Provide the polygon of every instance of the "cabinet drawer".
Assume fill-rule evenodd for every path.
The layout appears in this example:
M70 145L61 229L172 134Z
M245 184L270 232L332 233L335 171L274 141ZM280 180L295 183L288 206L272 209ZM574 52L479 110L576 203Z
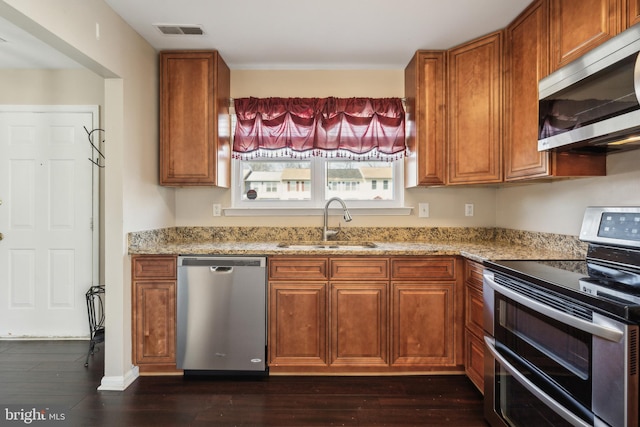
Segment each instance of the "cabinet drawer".
M307 258L292 257L290 258L271 258L269 261L269 279L286 280L319 280L327 278L327 269L328 259L324 258L313 257Z
M133 280L148 279L176 279L177 261L176 256L134 256L132 260L132 272Z
M481 263L468 260L466 260L465 265L465 282L470 285L482 291L483 281L483 273L484 269Z
M405 279L409 280L432 281L455 280L455 259L450 257L430 257L424 258L423 257L412 259L391 259L391 273L392 279L397 280Z
M339 258L330 260L330 278L333 280L347 280L386 279L389 277L388 268L388 258Z

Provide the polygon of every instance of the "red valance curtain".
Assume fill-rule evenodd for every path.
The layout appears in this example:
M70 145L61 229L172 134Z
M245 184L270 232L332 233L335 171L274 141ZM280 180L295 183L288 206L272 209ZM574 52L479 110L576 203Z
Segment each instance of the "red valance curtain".
M242 98L234 100L237 119L234 137L233 152L234 157L244 159L283 156L297 158L303 158L312 156L341 157L356 159L396 159L404 156L405 146L405 115L401 98L331 98Z

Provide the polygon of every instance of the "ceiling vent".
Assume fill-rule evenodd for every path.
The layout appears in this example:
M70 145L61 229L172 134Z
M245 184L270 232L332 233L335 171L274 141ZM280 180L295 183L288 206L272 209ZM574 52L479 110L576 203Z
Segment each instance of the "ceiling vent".
M162 34L167 35L177 36L184 35L205 35L204 31L200 25L186 25L164 24L153 24Z

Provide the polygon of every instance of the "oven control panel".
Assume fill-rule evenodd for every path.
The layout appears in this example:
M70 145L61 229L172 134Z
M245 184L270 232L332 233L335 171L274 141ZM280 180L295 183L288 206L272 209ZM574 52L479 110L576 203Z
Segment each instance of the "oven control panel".
M580 235L580 240L587 242L629 247L640 248L640 207L588 207L585 212Z

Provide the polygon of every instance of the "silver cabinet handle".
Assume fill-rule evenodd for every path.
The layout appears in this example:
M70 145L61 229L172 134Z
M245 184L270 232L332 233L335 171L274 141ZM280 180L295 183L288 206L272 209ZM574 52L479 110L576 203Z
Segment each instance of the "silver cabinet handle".
M581 419L577 417L570 411L566 408L558 403L543 391L531 382L523 375L501 355L499 353L495 347L495 340L485 335L484 339L488 349L499 364L517 381L537 398L547 405L548 407L574 426L579 427L590 427L592 426Z

